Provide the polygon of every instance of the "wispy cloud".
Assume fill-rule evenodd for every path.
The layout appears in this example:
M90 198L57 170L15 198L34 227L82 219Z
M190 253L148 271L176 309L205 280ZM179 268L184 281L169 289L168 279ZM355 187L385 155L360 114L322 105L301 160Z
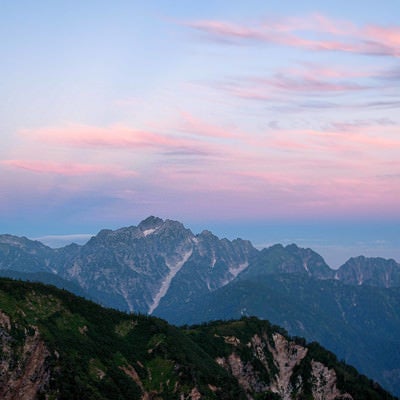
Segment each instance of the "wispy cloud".
M281 103L284 108L303 108L326 109L334 107L346 108L354 106L356 95L351 99L352 103L347 104L343 101L350 99L350 96L365 92L372 93L381 92L387 84L374 79L379 72L365 70L357 71L353 68L347 68L306 63L298 63L268 75L238 76L215 83L211 83L212 87L229 95L240 99L260 101L267 103L279 108ZM343 97L340 103L332 101L332 98ZM312 100L300 100L303 98L312 98ZM322 101L318 99L323 97L327 98Z
M309 130L287 130L279 134L284 138L277 137L270 143L285 149L300 149L317 150L322 151L325 156L334 153L340 153L352 151L363 152L370 152L378 154L379 150L391 150L400 149L400 139L398 136L399 126L394 124L387 125L384 120L374 124L374 121L354 121L350 122L334 122L325 130L307 129ZM384 158L386 155L382 153L381 157Z
M102 174L120 176L134 176L138 175L135 171L127 170L116 166L75 163L76 162L62 163L50 161L26 160L15 159L11 160L6 160L0 161L2 165L14 168L25 170L36 173L45 174L51 174L69 176L80 176L96 174Z
M182 111L180 114L180 121L178 129L182 132L196 135L196 136L212 138L234 138L237 136L234 129L228 129L220 127L205 121L196 117L192 114L186 111Z
M42 143L49 143L72 147L85 148L120 149L135 149L142 150L151 149L163 152L174 152L181 154L191 155L200 154L207 154L210 150L206 143L198 138L192 137L185 137L181 135L162 133L133 129L129 127L121 125L117 125L106 127L83 125L70 124L60 127L46 127L35 129L25 129L20 132L23 136L30 138Z
M332 122L328 129L336 131L336 130L349 132L350 131L356 131L361 129L359 128L378 128L396 126L396 122L391 119L385 118L380 118L376 119L372 119L356 120L350 121Z
M395 68L391 68L381 71L380 71L376 74L376 78L380 79L395 82L399 82L400 84L400 67L393 67Z
M360 27L348 21L338 21L322 15L315 14L301 18L286 18L276 21L266 21L262 23L253 23L248 25L216 20L203 20L184 22L187 26L205 33L218 40L234 42L252 41L300 48L312 51L334 51L370 55L400 57L400 26L389 27L374 25L368 25ZM310 33L317 37L309 39Z
M295 92L313 94L345 92L350 91L358 91L367 89L370 87L355 82L351 82L331 80L324 80L313 77L299 76L295 77L281 74L277 74L271 78L263 78L253 79L254 83L259 87L269 88L268 87L291 92Z

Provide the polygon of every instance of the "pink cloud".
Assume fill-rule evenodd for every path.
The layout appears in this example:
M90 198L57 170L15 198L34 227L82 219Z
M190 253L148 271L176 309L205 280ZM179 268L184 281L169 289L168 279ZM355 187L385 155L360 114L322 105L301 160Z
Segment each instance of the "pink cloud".
M399 127L390 121L355 121L351 123L345 124L345 129L340 129L339 124L334 124L324 129L270 129L264 136L249 138L246 142L249 147L249 154L268 154L268 162L272 165L283 166L286 170L290 165L297 166L299 171L308 170L309 166L304 160L311 162L311 167L317 171L324 166L328 166L327 162L333 162L329 165L358 171L358 166L368 160L369 164L365 166L366 171L375 165L383 165L383 161L392 159L400 149L400 141L398 137ZM258 169L263 163L257 158L257 165L250 164L252 169ZM240 151L245 151L243 145Z
M234 132L234 129L229 130L209 123L196 117L188 112L180 112L181 120L181 127L180 129L182 132L194 134L199 136L203 136L213 138L233 138L237 136Z
M327 146L326 150L339 151L355 149L361 151L369 150L376 153L378 149L383 150L392 150L400 148L400 140L395 136L398 131L398 127L397 126L382 128L382 126L366 126L361 124L358 126L354 125L343 130L337 129L325 131L321 130L308 130L300 131L301 134L309 136L312 140L321 145Z
M253 24L251 28L245 25L229 23L224 21L206 20L187 22L186 25L210 35L217 39L230 40L250 40L273 44L302 48L315 51L335 51L375 55L381 55L399 57L400 26L386 27L371 25L360 28L347 21L338 21L318 14L303 18L288 18L275 22L268 21L262 24ZM329 37L322 39L309 39L301 35L305 32L312 32L321 37L321 33Z
M307 62L302 62L286 68L282 71L282 74L290 76L304 77L306 79L322 79L337 79L360 78L365 78L376 77L377 71L366 68L360 68L360 66L349 68L344 68L340 65L330 66Z
M137 164L140 171L140 190L144 185L151 189L152 197L163 204L167 202L164 193L169 193L172 198L187 198L188 203L195 205L200 197L210 203L219 196L223 198L236 199L238 205L259 203L261 208L269 204L274 211L289 206L297 210L309 208L311 212L316 203L321 210L328 210L349 194L349 204L374 203L376 198L367 201L368 190L374 190L381 195L383 189L374 180L364 181L371 176L384 175L391 169L385 163L395 159L400 143L396 135L398 128L392 121L382 120L352 121L332 124L324 129L269 129L265 131L246 134L235 128L229 129L206 122L189 113L185 112L166 129L182 134L165 134L136 130L118 125L104 128L76 125L23 131L24 135L46 143L66 145L80 148L76 156L81 157L82 149L91 148L135 149L158 152L158 157L143 157ZM127 173L124 168L85 163L75 163L71 166L61 162L26 160L19 156L2 162L3 166L27 170L43 175L42 181L53 180L51 174L67 176L90 176L87 180L90 187L93 175L113 174L120 177ZM168 156L188 149L206 152L217 156L189 163L185 159ZM136 185L128 189L115 178L114 196L136 197ZM68 184L76 183L79 189L70 189L71 192L81 190L81 180L67 179ZM104 156L105 151L91 152L91 157ZM355 186L362 188L357 195L352 194ZM131 161L125 158L119 162L131 165Z
M27 160L20 160L15 159L11 160L4 160L0 162L2 164L9 167L26 170L31 172L43 174L52 174L68 176L80 176L98 174L102 174L120 176L135 176L138 174L133 171L123 169L119 167L113 166L89 164L75 163L62 163L49 161Z
M400 26L387 27L374 25L370 25L365 27L363 31L368 39L371 40L386 44L387 46L400 47Z
M161 151L172 151L190 154L207 154L211 149L203 142L194 138L186 138L181 136L170 134L171 135L135 129L120 125L116 125L108 127L102 127L83 125L70 124L60 127L46 127L35 129L25 129L20 132L23 136L32 138L40 142L57 144L83 148L97 148L144 149L155 149Z
M270 79L257 80L262 84L279 89L297 92L304 92L308 93L313 92L334 92L357 91L368 88L357 83L347 82L324 81L313 77L308 77L290 78L286 76L278 75Z
M346 132L357 131L361 129L366 130L380 130L380 131L388 129L392 131L394 129L396 132L399 128L393 120L385 118L377 118L379 119L359 120L349 121L335 122L331 123L331 129L329 130Z
M246 99L267 101L285 100L287 106L291 101L283 97L288 92L301 95L318 95L343 94L368 90L376 87L355 81L354 78L367 78L376 76L376 71L362 71L351 69L346 70L342 68L327 67L319 65L309 64L302 64L304 65L286 68L272 76L260 77L261 76L245 77L239 77L224 83L217 84L215 87L224 91L236 97ZM352 81L345 78L353 78Z
M234 83L222 84L217 84L217 89L221 89L229 94L239 98L250 100L260 100L264 101L268 100L272 100L275 98L273 94L269 93L264 87L257 86L248 81L249 80L240 82L239 80Z
M262 40L266 37L261 32L237 25L229 23L223 21L203 20L198 20L200 21L187 22L184 24L198 30L207 32L210 34L215 35L229 39L229 38L233 38L256 39Z

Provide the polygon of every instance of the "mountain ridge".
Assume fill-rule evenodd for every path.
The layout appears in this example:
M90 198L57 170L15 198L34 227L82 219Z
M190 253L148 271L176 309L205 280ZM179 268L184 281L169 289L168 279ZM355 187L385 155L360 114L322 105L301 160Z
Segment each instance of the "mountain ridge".
M180 399L200 400L205 399L248 400L264 398L276 400L302 399L395 400L389 393L350 366L338 361L334 355L315 343L308 343L303 339L290 337L283 329L252 317L188 327L177 328L155 317L122 313L116 310L106 309L94 303L51 286L21 282L0 278L0 343L2 350L2 375L0 381L0 397L5 400L36 400L47 398L62 400L83 398L101 400L116 398L121 400Z
M351 273L356 274L353 267L353 272L342 271L352 269L352 261L354 265L354 260L362 260L365 264L360 267L365 268L366 263L390 263L392 268L385 271L386 279L384 280L386 287L393 286L400 286L400 264L392 259L386 259L379 257L366 257L362 255L353 257L348 260L336 270L329 267L320 255L309 248L300 248L295 243L284 246L280 244L276 244L259 250L252 245L250 241L239 238L232 240L217 237L210 230L203 230L200 234L195 234L189 229L184 227L181 222L168 219L164 220L158 217L150 216L135 226L122 227L116 230L106 229L101 230L84 244L80 245L74 243L55 249L45 245L39 241L7 234L0 234L0 269L6 269L4 264L8 261L4 256L4 252L1 252L1 246L13 244L16 248L36 247L36 251L30 252L25 256L31 255L30 264L34 259L34 255L39 256L42 251L47 257L47 261L38 266L38 262L34 263L34 271L36 272L38 268L42 270L49 270L50 258L49 254L60 253L73 249L75 250L80 249L98 244L109 245L115 242L119 245L125 241L128 246L129 240L133 240L143 238L153 234L160 234L166 231L169 235L174 232L180 232L185 231L195 241L199 239L211 238L215 241L233 243L244 242L251 246L253 253L273 252L279 248L292 253L294 249L297 257L302 257L301 252L306 253L311 253L313 257L319 258L318 263L323 267L324 271L319 270L320 278L333 278L343 280L351 284L359 284L360 280L349 276ZM275 270L269 272L295 273L306 272L310 275L314 276L315 272L307 271L308 266L303 261L303 268L299 267L301 264L292 263L296 270L286 270L280 265L281 270ZM395 279L389 279L389 286L388 283L387 272L396 274ZM177 238L172 235L167 239L172 241ZM367 283L372 284L369 280L362 280L363 284ZM21 266L18 265L14 270L21 270ZM162 228L161 232L157 232L159 228ZM54 269L50 272L55 272Z
M353 257L336 270L330 268L321 256L309 248L303 249L294 244L285 246L278 244L258 250L248 240L219 238L207 229L196 235L179 221L150 216L135 226L123 227L115 230L102 229L84 245L71 244L54 250L40 242L6 234L0 236L0 269L22 272L44 272L56 274L62 278L74 282L101 304L108 305L124 310L154 313L163 301L170 305L180 299L187 302L200 293L207 295L243 275L260 275L280 273L303 274L320 279L335 279L351 285L368 285L390 287L400 287L400 265L396 261L379 258Z
M104 229L83 245L71 245L53 250L37 241L0 234L0 270L14 270L20 274L31 274L26 279L39 280L35 273L52 274L58 277L57 285L66 286L65 281L77 285L85 295L100 304L125 311L156 315L175 323L200 322L210 319L238 318L244 315L254 315L268 319L287 328L291 334L297 334L318 341L358 368L394 391L400 386L400 370L394 364L400 364L400 356L390 350L400 346L399 342L388 330L400 331L400 314L392 311L397 309L400 265L394 261L379 258L353 257L337 270L331 269L319 254L310 249L303 249L294 244L285 246L279 244L260 250L256 249L250 241L221 239L205 229L196 235L180 222L151 216L135 226L122 227L116 230ZM375 352L376 360L368 358L368 348L381 348L381 354ZM329 293L333 301L328 303L324 293ZM329 329L324 330L319 327L321 320ZM359 331L357 324L364 327L364 331ZM384 347L379 343L383 337L385 341ZM218 310L218 314L207 310Z

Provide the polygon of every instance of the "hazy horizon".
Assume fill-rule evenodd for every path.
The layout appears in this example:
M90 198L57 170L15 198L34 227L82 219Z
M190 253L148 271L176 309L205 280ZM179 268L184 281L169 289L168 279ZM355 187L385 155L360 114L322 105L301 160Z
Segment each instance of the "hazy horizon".
M310 248L320 254L331 268L336 269L345 263L349 258L358 256L390 258L400 261L400 240L398 234L397 224L380 223L376 221L373 225L351 222L343 223L319 223L310 221L296 224L290 223L280 223L276 221L239 223L227 222L223 224L213 223L188 223L180 220L186 228L191 229L194 234L199 234L203 230L207 229L220 238L225 238L232 240L239 238L251 241L256 248L260 249L277 244L289 245L293 243L301 247ZM136 226L142 221L138 220L121 226L106 226L94 228L92 233L79 233L39 235L16 232L20 236L26 236L33 240L38 240L52 248L62 247L72 243L83 245L102 229L117 229L132 225Z

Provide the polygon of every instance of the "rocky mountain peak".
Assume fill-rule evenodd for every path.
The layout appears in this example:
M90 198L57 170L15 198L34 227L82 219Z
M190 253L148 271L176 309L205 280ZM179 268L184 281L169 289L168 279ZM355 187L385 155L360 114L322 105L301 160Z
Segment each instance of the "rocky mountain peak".
M160 245L168 247L172 246L172 247L176 246L178 242L185 242L191 240L195 237L191 230L187 228L181 223L177 221L167 219L161 223L158 221L157 223L150 225L145 225L146 229L143 230L142 226L139 225L142 235L147 239L154 240L160 243Z
M139 223L138 228L143 232L145 232L151 230L155 230L159 228L160 226L164 224L164 220L158 217L153 216L149 216L149 217Z
M25 237L26 236L20 237L8 234L3 234L1 235L0 236L0 244L2 244L20 248L23 249L30 249L34 248L49 249L49 247L36 240L31 240Z
M199 239L208 241L219 240L217 236L214 235L211 231L207 230L203 230L200 234L197 235L198 240Z
M351 258L336 271L335 278L342 281L347 284L358 285L380 286L383 287L396 287L400 286L400 265L394 259L386 259L378 257L369 258L364 256L360 256Z
M102 230L98 232L98 234L91 238L90 241L94 239L104 239L112 233L112 230L110 229L102 229Z
M332 278L333 274L332 271L321 256L310 249L301 248L294 244L285 246L278 244L261 250L260 255L257 260L250 265L246 273L250 275L281 274L304 274L315 278L322 279Z

